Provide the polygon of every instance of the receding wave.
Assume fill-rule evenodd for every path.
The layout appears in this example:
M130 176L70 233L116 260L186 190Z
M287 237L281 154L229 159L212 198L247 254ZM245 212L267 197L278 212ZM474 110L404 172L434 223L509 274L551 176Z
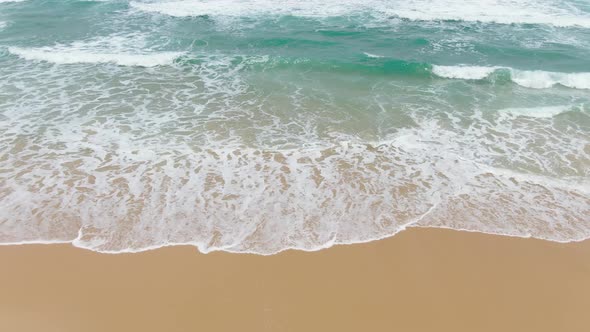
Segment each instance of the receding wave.
M130 2L130 6L139 10L181 17L188 16L245 17L272 15L282 15L323 18L321 17L348 16L366 13L381 21L396 17L406 19L431 21L450 20L508 24L543 24L564 27L578 26L583 27L590 27L590 15L574 8L575 6L554 0L535 1L529 0L521 0L517 1L507 0L464 1L450 0L429 1L425 0L410 1L394 0L375 0L323 1L319 2L313 0L287 1L251 0L246 1L226 0L183 0L179 1L164 1L152 2L134 1Z
M550 88L556 85L560 85L571 88L578 89L590 89L590 73L572 73L552 72L536 70L531 71L512 69L514 68L500 67L466 66L442 66L434 65L431 72L440 77L447 78L473 80L479 80L487 78L494 73L504 71L509 73L511 81L524 87L538 89Z
M152 149L115 155L115 159L92 166L94 157L65 161L60 159L61 169L50 167L52 171L63 175L47 176L44 181L53 181L51 186L28 183L25 179L36 176L29 171L13 170L22 174L4 183L1 242L14 243L19 240L44 242L49 233L56 237L47 241L71 241L77 246L103 252L139 251L172 244L193 244L203 252L219 250L271 254L289 248L316 250L339 244L363 242L390 236L408 227L446 227L525 237L531 236L556 241L582 240L590 236L590 226L582 222L590 212L589 193L585 184L517 173L463 160L454 155L426 156L435 146L414 141L415 133L408 132L393 141L374 144L344 144L317 150L268 151L253 149L205 149L193 155L180 155L170 160ZM35 225L55 221L58 228L44 230Z

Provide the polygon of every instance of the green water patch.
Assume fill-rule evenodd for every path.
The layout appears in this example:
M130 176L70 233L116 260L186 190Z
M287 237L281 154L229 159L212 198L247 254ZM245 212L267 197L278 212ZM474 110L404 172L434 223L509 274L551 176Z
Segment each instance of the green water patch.
M387 76L391 75L400 76L430 78L431 74L432 65L425 63L407 61L396 59L372 59L365 56L359 56L358 60L353 62L332 60L333 61L308 58L295 58L260 56L194 56L188 55L175 60L178 65L204 66L216 57L223 58L226 62L228 68L236 68L239 66L241 71L251 71L266 72L288 70L304 73L307 72L335 72L345 74L355 74L377 76Z

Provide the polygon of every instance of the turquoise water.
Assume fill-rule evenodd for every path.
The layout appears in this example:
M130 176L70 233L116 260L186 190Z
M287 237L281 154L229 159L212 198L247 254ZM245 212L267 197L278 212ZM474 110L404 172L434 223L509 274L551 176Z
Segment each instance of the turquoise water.
M409 1L215 0L150 1L0 0L0 244L68 242L100 252L140 251L165 245L192 244L204 252L217 250L271 254L287 249L316 250L336 244L364 242L391 236L408 227L439 227L565 242L590 238L590 3L586 0Z

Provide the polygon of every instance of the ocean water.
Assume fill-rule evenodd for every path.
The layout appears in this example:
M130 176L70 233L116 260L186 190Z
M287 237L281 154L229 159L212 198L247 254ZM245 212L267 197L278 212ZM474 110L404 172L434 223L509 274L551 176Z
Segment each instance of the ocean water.
M408 227L437 227L563 242L590 239L590 0L326 0L103 0L0 0L0 244L70 242L79 247L107 253L140 251L169 245L191 244L204 253L217 250L271 254L287 249L316 250L338 244L358 243L392 236Z

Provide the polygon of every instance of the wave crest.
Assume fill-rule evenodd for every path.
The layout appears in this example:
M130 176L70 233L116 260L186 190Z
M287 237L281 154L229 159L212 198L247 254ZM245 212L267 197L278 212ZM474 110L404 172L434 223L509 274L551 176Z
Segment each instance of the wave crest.
M40 61L44 61L59 64L94 63L111 63L123 66L131 66L152 67L172 64L174 60L184 54L179 52L163 52L151 54L128 54L106 53L92 53L78 50L60 51L50 48L29 48L9 47L9 52L22 58L27 60Z
M461 79L472 80L479 80L483 79L487 77L497 69L497 67L468 66L442 66L434 65L432 69L433 74L445 78Z
M25 48L21 47L8 47L9 52L26 60L37 61L44 61L59 64L74 64L78 63L97 64L110 63L122 66L129 66L150 67L170 65L179 57L183 55L183 52L167 51L161 51L148 43L148 36L141 34L129 34L125 35L112 35L97 37L91 39L76 41L66 44L58 44L51 46Z
M590 89L590 73L564 73L540 71L529 71L511 70L511 76L513 81L521 86L538 89L549 88L559 84L568 87L578 89Z
M541 118L550 118L557 115L567 112L574 108L570 105L560 105L556 106L534 107L504 108L497 112L510 114L516 116L523 116Z
M434 75L444 78L475 80L480 80L488 78L494 73L498 71L508 71L512 82L524 87L538 89L543 89L550 88L556 85L560 85L571 88L578 89L590 89L590 73L570 73L552 72L536 70L533 71L519 70L507 67L464 66L444 66L434 65L432 71Z

